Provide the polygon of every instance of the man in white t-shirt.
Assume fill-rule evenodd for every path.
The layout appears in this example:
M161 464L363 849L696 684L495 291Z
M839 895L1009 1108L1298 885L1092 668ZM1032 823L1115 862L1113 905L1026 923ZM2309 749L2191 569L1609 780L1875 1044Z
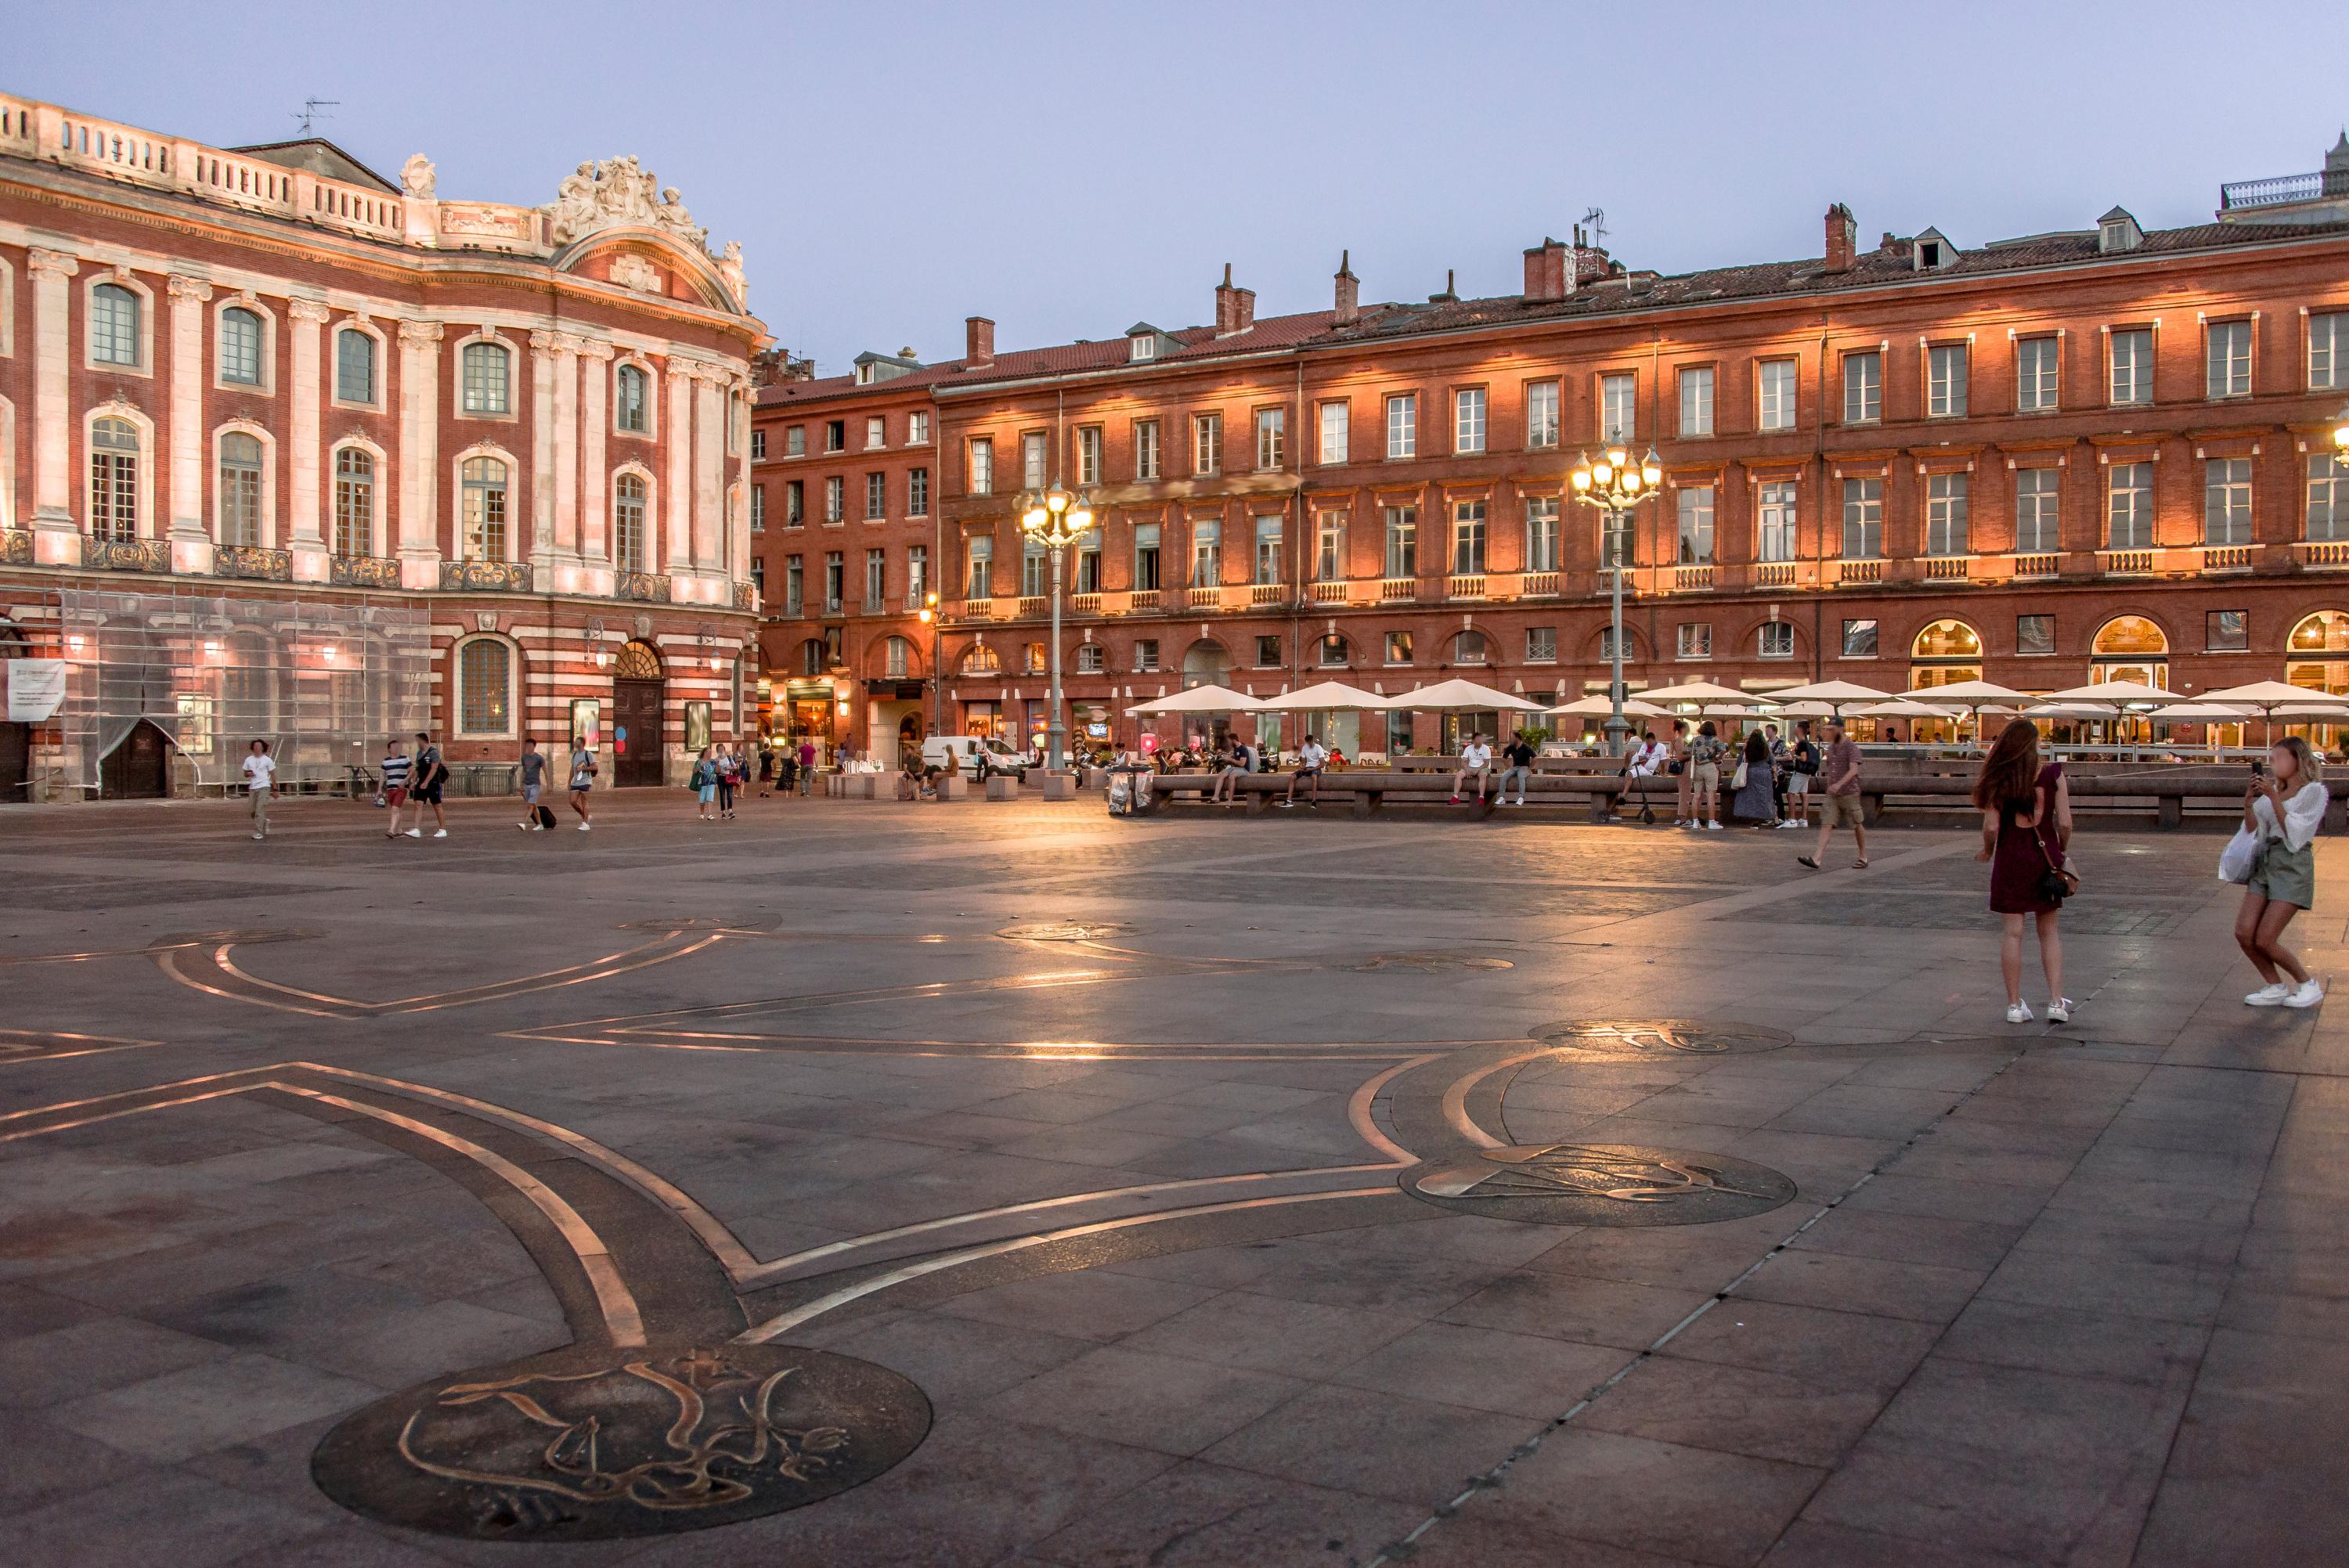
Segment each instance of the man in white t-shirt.
M1308 804L1318 808L1319 779L1328 761L1329 753L1317 738L1308 736L1300 750L1298 768L1291 775L1286 797L1281 803L1284 809L1294 807L1297 784L1301 780L1311 780Z
M248 792L254 841L261 841L266 838L268 804L274 789L274 762L269 754L268 742L256 738L250 742L248 754L243 763L243 775Z
M1482 801L1491 775L1492 751L1483 734L1474 734L1461 754L1461 765L1454 779L1450 799L1453 803L1460 803L1462 788L1464 781L1473 776L1475 779L1477 799Z
M1626 779L1652 778L1661 771L1669 757L1669 750L1656 737L1652 729L1643 733L1642 741L1627 755L1624 769ZM1653 822L1653 808L1642 795L1640 815L1642 822Z

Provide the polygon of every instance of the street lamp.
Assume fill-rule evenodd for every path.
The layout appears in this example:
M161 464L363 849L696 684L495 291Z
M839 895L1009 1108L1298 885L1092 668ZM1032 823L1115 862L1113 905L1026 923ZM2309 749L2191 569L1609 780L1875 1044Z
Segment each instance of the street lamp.
M939 667L940 647L940 631L939 595L933 590L925 593L923 604L918 613L918 620L931 630L930 661L932 698L929 731L933 736L940 732L943 696L943 674Z
M1049 549L1051 564L1050 670L1047 771L1059 772L1064 766L1065 728L1062 718L1061 640L1061 631L1063 559L1066 547L1091 531L1094 524L1091 500L1082 491L1071 492L1057 481L1041 490L1030 491L1022 497L1019 524L1024 535Z
M1636 464L1619 443L1608 447L1595 462L1584 452L1569 473L1573 499L1599 510L1611 578L1610 714L1604 726L1609 755L1623 755L1629 727L1623 712L1625 695L1623 670L1623 588L1629 552L1629 523L1634 508L1661 486L1661 469L1653 446Z

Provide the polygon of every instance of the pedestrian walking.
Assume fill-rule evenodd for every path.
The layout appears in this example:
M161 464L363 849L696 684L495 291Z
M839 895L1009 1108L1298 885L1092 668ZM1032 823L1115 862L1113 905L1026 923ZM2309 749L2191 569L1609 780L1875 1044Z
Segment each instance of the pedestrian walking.
M263 841L267 835L269 801L274 789L274 761L270 755L268 741L256 738L250 742L247 755L243 762L243 774L248 795L254 841Z
M1841 718L1829 718L1825 726L1828 744L1819 766L1823 789L1818 840L1811 854L1798 857L1798 862L1814 871L1822 868L1832 832L1838 824L1847 822L1855 834L1856 856L1852 869L1867 869L1864 803L1860 793L1861 756L1857 744L1848 739Z
M574 738L568 781L569 803L579 820L577 831L590 831L592 817L589 799L595 779L599 771L596 752L586 744L585 737Z
M717 770L710 748L705 747L698 755L689 777L688 788L696 793L698 801L698 818L701 820L715 820L714 810L717 793Z
M1472 778L1475 779L1477 799L1482 802L1491 774L1492 752L1482 733L1473 734L1461 754L1460 766L1454 778L1450 798L1451 803L1461 803L1464 782Z
M1774 807L1778 830L1785 830L1796 825L1790 820L1787 806L1791 775L1791 751L1775 723L1764 723L1764 731L1770 748L1774 790Z
M1787 825L1798 829L1809 827L1809 803L1812 781L1818 770L1821 753L1812 738L1810 720L1798 723L1793 744L1789 747L1786 763L1785 803L1788 810Z
M812 738L803 737L798 749L798 785L800 794L804 797L811 796L817 750Z
M539 753L535 740L525 738L522 744L522 755L519 766L519 780L525 810L523 819L516 823L518 830L525 831L544 830L540 802L546 769L546 758Z
M2048 994L2047 1016L2051 1022L2068 1022L2074 1003L2063 994L2059 910L2076 880L2068 878L2064 851L2072 827L2067 785L2059 761L2042 762L2038 729L2028 718L2011 719L1984 760L1972 792L1972 803L1982 811L1982 846L1975 859L1991 864L1990 907L2002 918L2001 965L2007 999L2006 1020L2012 1024L2029 1023L2033 1014L2022 997L2022 952L2026 918L2034 922Z
M763 740L760 743L758 769L759 799L770 798L776 775L776 757L771 745Z
M1286 796L1281 803L1284 809L1294 808L1298 783L1309 780L1311 786L1308 804L1318 810L1319 779L1328 762L1329 753L1317 738L1308 735L1300 750L1298 769L1290 776Z
M720 820L732 820L735 815L735 800L741 779L741 760L730 744L720 748L715 758L718 799Z
M442 792L449 773L440 748L433 744L429 732L416 732L419 745L410 784L410 799L415 808L413 823L405 836L422 839L421 827L426 808L431 809L437 828L431 836L437 839L448 837Z
M1500 776L1496 797L1497 804L1506 805L1509 784L1514 779L1517 790L1516 806L1526 805L1526 794L1537 750L1521 730L1514 733L1511 744L1503 752L1503 759L1507 765Z
M385 754L380 764L383 801L389 810L389 824L384 835L388 840L399 836L398 823L401 812L409 794L412 763L400 738L394 737L387 739Z
M2313 839L2322 824L2328 799L2319 762L2303 738L2292 735L2271 748L2264 769L2257 763L2244 796L2243 828L2254 840L2234 934L2239 944L2266 984L2243 998L2248 1006L2306 1008L2322 1001L2324 988L2282 940L2287 926L2299 913L2313 906L2314 884Z
M796 749L787 745L780 752L777 758L777 785L779 792L788 797L793 790L798 771Z
M1713 721L1705 719L1689 746L1689 770L1692 780L1690 828L1720 830L1719 799L1722 763L1729 749Z
M1667 746L1666 770L1676 779L1675 827L1687 827L1690 819L1693 781L1688 764L1689 740L1687 720L1676 718L1672 720Z
M1756 830L1773 830L1777 825L1774 774L1768 738L1759 727L1747 735L1733 787L1734 791L1731 810L1733 817L1750 822Z

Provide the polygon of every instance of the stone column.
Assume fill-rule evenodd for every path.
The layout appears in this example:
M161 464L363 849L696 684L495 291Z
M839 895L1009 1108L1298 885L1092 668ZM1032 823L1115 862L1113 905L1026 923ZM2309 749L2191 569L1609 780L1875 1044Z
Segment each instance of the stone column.
M560 333L555 336L553 451L554 531L553 546L555 555L575 559L578 552L578 404L580 338Z
M580 421L582 452L578 539L579 554L589 567L608 566L612 555L607 541L607 474L608 389L616 350L610 343L585 341L580 347L583 379ZM610 585L606 579L587 591L608 593Z
M705 576L723 574L726 565L722 533L726 418L726 393L719 376L706 370L697 383L694 459L694 514L692 535L694 566Z
M691 563L691 514L692 388L698 369L688 362L671 356L666 367L667 400L664 436L667 451L665 490L665 554L667 571L673 575L685 572Z
M445 333L441 323L410 321L400 324L400 473L398 535L402 586L413 589L437 589L440 552L437 528L439 418L438 377L440 345Z
M540 330L528 335L533 379L532 402L533 452L529 485L531 511L531 556L544 571L543 559L553 547L554 506L554 355L556 335Z
M748 433L738 434L739 452L727 479L740 500L736 510L729 570L732 585L748 584L751 580L750 560L754 542L750 531L750 504L751 468ZM746 426L754 394L754 385L746 375L740 375L731 383L733 392L739 395ZM732 589L730 585L728 601L730 604Z
M290 534L293 576L296 581L323 582L329 576L330 543L323 532L322 372L321 362L322 330L331 314L324 303L305 299L289 300L291 400L289 427Z
M205 449L203 418L205 307L214 293L209 284L198 279L175 274L169 278L171 366L168 397L169 459L167 512L174 570L202 574L210 571L212 542L204 515L203 492Z
M70 279L78 273L78 259L60 252L35 248L27 255L27 269L33 287L34 335L33 485L35 529L44 536L36 540L37 558L45 563L78 563L73 495L70 382L72 346L69 321Z

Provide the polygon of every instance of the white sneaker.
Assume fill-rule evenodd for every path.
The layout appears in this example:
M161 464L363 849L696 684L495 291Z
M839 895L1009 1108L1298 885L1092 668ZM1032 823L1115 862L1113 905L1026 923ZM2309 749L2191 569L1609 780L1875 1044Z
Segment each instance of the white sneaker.
M2011 1024L2022 1024L2033 1021L2033 1015L2026 1003L2018 1002L2006 1008L2005 1020Z
M413 828L406 831L405 836L414 839L419 839L422 837L420 828Z
M1715 831L1722 830L1723 825L1718 820L1707 821L1704 825L1707 830Z
M2072 1011L2075 1005L2070 998L2059 997L2051 999L2046 1011L2046 1018L2053 1023L2067 1023L2070 1019Z
M2321 982L2313 975L2283 999L2282 1006L2293 1008L2306 1008L2317 1006L2323 998L2323 989Z
M265 839L265 835L259 832L255 832L252 836L255 841L260 841Z
M2243 997L2246 1006L2263 1007L2281 1006L2294 989L2281 981L2265 985Z
M590 823L583 821L578 828L578 831L586 831L590 830Z
M444 839L450 835L445 828L437 829L431 836L436 839Z

